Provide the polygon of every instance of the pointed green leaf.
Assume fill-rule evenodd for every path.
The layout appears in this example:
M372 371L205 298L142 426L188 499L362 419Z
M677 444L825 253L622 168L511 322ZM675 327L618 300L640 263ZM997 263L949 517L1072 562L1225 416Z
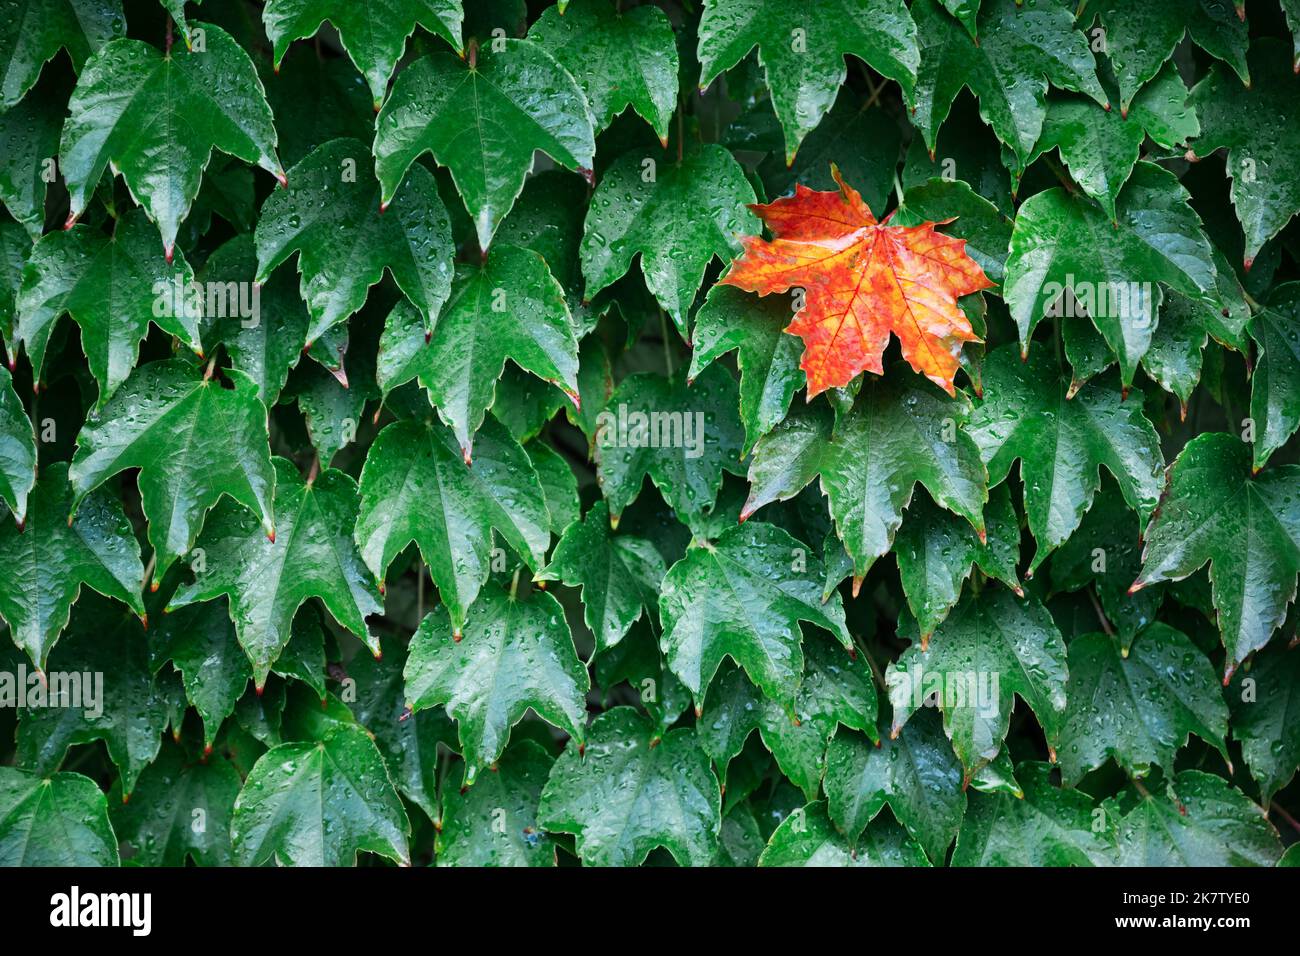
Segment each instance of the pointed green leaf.
M805 385L805 374L799 366L802 346L797 337L783 333L795 314L790 301L779 296L756 298L734 287L719 285L712 286L696 317L691 364L688 376L692 381L705 368L730 351L736 350L740 377L740 414L746 437L742 454L749 455L756 441L785 419L795 392Z
M1095 74L1096 64L1087 39L1075 26L1069 9L1052 2L1022 5L1014 0L983 0L977 21L978 41L932 0L917 0L910 9L916 21L920 60L914 93L908 95L915 125L933 154L940 128L962 88L969 87L979 100L980 114L1023 167L1039 137L1046 112L1046 95L1049 85L1087 95L1104 107L1108 100Z
M336 721L316 739L280 744L263 754L251 770L234 805L231 832L235 865L342 866L355 865L360 850L377 854L405 866L410 863L408 818L391 782L378 749L361 725Z
M204 50L185 52L176 47L164 55L150 45L134 39L113 40L88 60L70 100L60 148L60 163L71 197L71 220L81 216L108 165L120 174L160 231L167 259L171 258L178 229L198 193L203 171L215 148L264 169L283 180L284 174L275 153L276 133L264 90L248 55L224 30L211 24L191 24L204 30Z
M1028 524L1038 546L1030 567L1030 572L1075 532L1100 485L1099 468L1104 465L1116 479L1125 500L1145 519L1154 511L1160 494L1163 460L1156 431L1143 414L1141 393L1135 390L1124 400L1111 379L1087 384L1071 399L1068 382L1057 373L1055 360L1046 349L1038 349L1025 363L1011 344L990 352L984 367L985 400L976 407L968 428L988 468L990 485L1005 481L1015 461L1019 459Z
M114 827L133 865L179 867L191 859L199 866L231 866L230 822L235 802L243 781L232 763L223 756L213 755L202 761L190 761L178 745L165 745L157 758L142 774L137 789L129 802L114 801L110 806Z
M569 526L560 540L545 571L537 576L537 580L558 580L572 587L581 587L584 620L595 636L597 650L609 649L619 643L645 610L656 612L660 589L666 570L663 559L651 543L634 535L614 533L610 527L608 508L603 501L597 501L582 521Z
M142 213L133 211L118 222L112 237L86 225L47 234L34 246L17 300L16 341L24 343L37 375L42 374L47 346L56 321L66 312L81 328L81 343L99 388L98 404L102 406L128 377L136 364L140 345L151 321L201 354L200 329L201 306L194 295L194 275L182 255L169 264L157 253L155 234Z
M0 767L0 867L94 867L119 865L118 841L109 820L105 796L91 779L75 773L60 773L45 777L10 767Z
M877 558L889 551L917 481L924 485L935 502L967 520L980 533L984 533L983 505L987 497L985 473L978 449L963 427L970 410L964 395L953 399L920 377L894 367L883 377L867 376L851 410L833 423L824 406L818 405L793 415L758 443L749 472L751 491L742 513L745 517L771 501L791 498L816 477L828 498L838 534L853 560L855 578L862 578Z
M1027 352L1034 327L1045 316L1058 316L1062 324L1091 320L1120 361L1124 385L1131 384L1139 362L1148 350L1157 321L1160 283L1191 297L1216 295L1216 269L1209 241L1202 231L1200 218L1188 203L1189 195L1173 174L1152 163L1140 162L1118 197L1114 221L1091 201L1057 188L1035 194L1020 207L1015 221L1007 264L1006 302L1019 330L1022 352Z
M1272 455L1287 442L1300 426L1300 283L1288 283L1278 287L1270 298L1267 306L1258 312L1251 321L1249 332L1258 347L1257 363L1252 376L1251 397L1251 416L1255 423L1256 432L1253 450L1253 467L1257 470L1263 467Z
M928 640L960 598L963 583L977 567L988 576L1002 582L1019 596L1022 592L1016 570L1019 559L1020 533L1017 516L1006 487L992 490L984 511L986 538L982 542L969 523L939 508L926 496L913 499L895 541L895 553L902 587L923 639Z
M1154 764L1172 773L1175 755L1193 732L1225 754L1228 713L1210 663L1188 637L1158 621L1139 634L1128 653L1123 655L1115 638L1097 633L1076 637L1069 646L1070 700L1059 735L1048 732L1048 740L1056 745L1065 784L1072 786L1111 756L1132 776L1146 776Z
M580 252L588 299L626 275L638 253L647 288L672 319L683 338L688 338L690 310L701 285L706 268L715 255L725 263L741 252L740 237L759 233L761 224L745 206L757 200L741 166L728 150L716 145L707 145L674 163L666 153L647 155L634 148L618 158L605 170L589 205Z
M363 559L376 579L381 580L395 557L411 543L417 544L457 632L463 627L467 612L488 576L494 528L535 571L544 567L550 520L539 480L525 452L494 419L489 418L478 433L473 466L467 465L450 430L436 423L397 422L384 429L372 444L360 480L361 501L354 535Z
M78 603L72 626L50 657L47 672L68 675L65 683L51 683L46 705L34 704L30 696L19 725L16 764L47 774L58 768L70 747L102 739L119 773L122 794L130 796L142 770L156 758L168 716L164 691L155 680L148 660L147 639L140 622L126 609L103 598L84 597Z
M794 698L805 670L800 621L806 621L828 630L847 648L852 647L839 595L823 603L821 584L825 574L812 549L775 526L754 521L725 531L714 543L701 543L670 568L661 586L660 605L663 630L662 644L672 669L700 703L724 657L731 656L767 696L788 702Z
M887 668L885 678L894 712L892 732L898 732L936 691L945 729L968 778L999 754L1008 731L1016 694L1030 706L1051 742L1059 731L1066 708L1066 646L1051 616L1033 595L1019 600L1006 590L989 584L980 593L968 593L927 642L915 644ZM901 636L914 637L915 625L909 621L900 627Z
M830 817L854 844L887 803L914 840L921 845L931 863L942 865L949 845L958 832L966 804L961 768L936 716L928 712L911 721L895 736L882 738L879 747L857 732L838 731L828 751L825 785Z
M514 744L505 751L489 773L480 775L475 785L464 791L448 788L436 845L437 863L448 866L556 866L556 849L550 838L542 833L537 823L538 804L554 760L538 743L525 739Z
M480 249L487 250L495 232L522 189L536 150L542 150L561 166L590 175L595 148L592 120L585 96L569 74L549 53L533 42L505 38L499 53L495 43L478 49L478 63L467 65L450 54L434 53L403 68L377 118L374 153L385 206L394 199L397 188L416 159L426 151L450 171L474 223Z
M182 360L152 362L137 368L99 414L82 428L69 474L76 508L94 488L125 469L137 468L144 513L149 522L148 539L157 554L153 580L160 580L170 566L192 548L207 512L224 494L258 515L264 530L273 535L272 502L275 477L267 443L267 414L252 380L237 371L225 372L233 387L202 377L197 369Z
M7 110L17 104L36 82L44 64L55 57L61 49L66 49L75 68L81 69L86 59L110 40L124 35L126 23L119 0L8 0L0 18L0 109Z
M629 707L619 707L602 713L591 723L585 748L568 745L553 767L541 798L537 819L544 830L575 834L578 856L589 866L639 866L654 848L664 846L680 865L707 866L714 856L721 822L719 784L691 729L680 728L659 736L651 722Z
M1168 481L1160 509L1147 530L1142 572L1132 587L1132 591L1159 581L1181 580L1209 562L1214 606L1218 613L1218 627L1227 652L1226 671L1229 675L1250 653L1263 647L1285 618L1287 606L1294 600L1300 568L1300 501L1295 490L1300 479L1300 465L1275 466L1252 478L1249 450L1233 436L1209 432L1190 441L1170 467Z
M531 27L527 36L548 52L574 77L590 104L598 133L629 106L649 122L662 142L667 142L669 123L678 100L678 53L672 26L664 11L651 5L619 11L605 0L580 0L569 9L547 8Z
M1253 777L1259 785L1262 798L1267 805L1278 792L1288 785L1300 766L1300 649L1276 644L1257 654L1250 669L1239 672L1228 695L1232 719L1232 736L1241 743L1243 755Z
M456 637L446 609L438 607L421 622L412 643L405 670L407 698L413 711L444 704L448 715L457 721L468 785L503 753L512 728L530 709L580 742L584 737L585 696L590 680L578 656L561 606L550 594L536 589L526 597L513 597L492 584L481 592L462 636Z
M866 662L849 655L826 639L814 639L807 642L805 668L801 685L792 706L762 695L739 668L729 668L719 681L698 720L696 733L701 745L719 767L725 768L741 751L749 734L757 728L765 747L772 753L784 775L811 799L817 795L825 768L828 743L840 724L876 737L877 700L873 678Z
M1023 785L1024 795L1020 799L1005 793L972 795L962 824L952 861L953 866L973 867L1006 866L1030 867L1109 866L1113 853L1113 832L1096 833L1093 801L1084 792L1057 787L1050 781L1052 767L1043 763L1032 762L1020 765L1016 772Z
M119 500L104 492L94 493L82 505L69 525L73 500L65 463L50 464L33 489L26 524L21 530L9 522L0 522L0 564L6 571L0 578L0 614L8 624L12 641L42 670L51 649L68 623L71 609L84 584L104 595L125 602L140 616L146 612L141 596L144 572L139 546Z
M337 621L379 653L378 639L369 633L365 618L382 610L377 592L352 539L358 509L356 485L350 476L330 468L322 471L310 485L302 480L295 464L276 457L275 510L278 525L275 541L267 538L254 515L231 501L219 505L207 522L197 545L203 552L204 569L195 569L195 582L181 586L168 604L169 609L226 595L239 640L252 665L256 686L263 687L270 669L290 640L293 617L299 607L314 596L320 599Z
M924 852L895 821L886 817L879 818L868 825L853 847L833 825L827 814L827 804L823 801L793 810L773 833L759 860L759 867L918 867L930 865Z
M1105 52L1121 89L1120 105L1125 114L1138 91L1151 80L1170 58L1185 34L1189 34L1195 43L1216 58L1229 64L1238 74L1238 84L1251 85L1245 57L1249 41L1248 24L1230 4L1211 0L1151 0L1138 4L1117 0L1101 0L1085 8L1088 22L1095 16L1105 30Z
M32 491L36 480L37 454L33 425L14 389L11 375L7 369L0 368L0 498L9 508L16 522L21 526L26 519L29 495Z
M311 315L305 347L365 305L369 288L381 280L386 269L424 319L426 332L433 329L437 315L451 292L453 250L449 220L432 175L421 166L411 173L403 189L390 194L382 207L368 148L355 139L338 139L317 147L289 171L289 188L272 193L263 205L256 231L259 282L297 251L301 293Z
M598 480L615 522L638 496L647 474L667 502L685 523L697 521L712 509L722 482L723 469L737 474L743 431L737 413L737 388L735 379L720 365L705 370L688 386L682 369L670 379L648 373L631 375L621 381L598 418L594 441Z
M1121 866L1180 867L1273 866L1281 855L1281 842L1263 811L1222 778L1196 770L1185 770L1170 781L1168 794L1154 792L1140 797L1138 803L1118 822L1119 853L1118 861Z
M409 307L401 302L388 318L381 350L393 350L392 337L419 335L419 342L395 346L411 356L399 369L385 374L385 389L392 388L415 376L427 390L442 419L452 428L467 459L471 457L473 437L493 403L506 360L577 397L578 352L564 292L538 253L498 242L480 265L458 265L450 294L429 340L410 324ZM406 308L408 317L397 314Z
M268 0L261 12L266 31L274 46L274 65L278 68L291 42L313 36L327 19L335 27L344 50L366 79L376 111L383 101L389 81L409 39L419 26L446 40L458 53L461 48L461 24L463 17L461 0L372 0L363 4L344 0Z
M213 349L218 342L224 344L234 367L249 376L258 385L258 396L269 409L275 405L293 367L298 364L308 332L309 315L291 275L285 270L276 271L263 285L256 284L257 265L255 248L251 235L241 234L229 240L213 252L205 264L201 277L204 288L217 294L221 314L205 314L203 333L208 348Z

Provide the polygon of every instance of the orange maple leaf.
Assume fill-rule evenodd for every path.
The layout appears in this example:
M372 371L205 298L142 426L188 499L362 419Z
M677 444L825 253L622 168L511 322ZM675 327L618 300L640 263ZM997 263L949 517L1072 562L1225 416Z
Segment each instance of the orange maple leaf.
M965 251L965 241L935 231L936 222L901 228L877 221L857 191L845 184L834 164L831 172L841 191L816 191L798 184L794 196L750 207L770 228L775 238L744 237L742 253L721 282L763 295L803 287L806 301L785 331L803 338L805 349L800 365L807 374L809 399L829 388L846 386L863 369L883 375L882 357L891 332L899 338L903 356L913 367L952 394L962 343L979 341L956 299L994 285Z

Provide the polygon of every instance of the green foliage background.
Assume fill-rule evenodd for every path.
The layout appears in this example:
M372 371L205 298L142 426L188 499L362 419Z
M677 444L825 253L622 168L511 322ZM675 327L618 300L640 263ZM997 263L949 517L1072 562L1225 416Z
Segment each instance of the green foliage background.
M1300 669L1293 604L1300 565L1300 74L1300 6L1292 0L1095 0L575 1L345 0L0 0L0 439L0 619L0 863L45 864L944 865L1264 865L1299 861ZM942 222L998 286L961 303L985 342L965 347L954 398L898 361L806 403L790 296L753 297L714 282L760 225L746 205L831 184L831 164L891 223ZM35 673L102 675L102 706L43 707ZM623 426L641 412L676 415L667 447L638 447ZM1092 295L1136 285L1145 294L1117 314Z

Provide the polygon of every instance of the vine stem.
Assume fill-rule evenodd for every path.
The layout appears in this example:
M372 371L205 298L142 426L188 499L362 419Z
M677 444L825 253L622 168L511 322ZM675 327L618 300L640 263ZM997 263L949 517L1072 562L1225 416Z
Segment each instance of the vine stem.
M1113 629L1090 585L1084 589L1095 611L1103 629L1107 636L1113 638L1115 635Z
M509 595L512 602L515 601L519 582L522 565L515 568L513 576Z
M1275 802L1271 804L1270 809L1274 811L1286 822L1300 833L1300 821L1298 821L1279 804Z
M666 370L669 378L673 377L675 370L675 364L672 355L666 312L660 307L659 314L664 352Z

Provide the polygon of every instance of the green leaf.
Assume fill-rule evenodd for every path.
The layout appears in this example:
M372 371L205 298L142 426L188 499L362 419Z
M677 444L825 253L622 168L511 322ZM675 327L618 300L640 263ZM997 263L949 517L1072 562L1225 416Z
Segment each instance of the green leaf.
M474 224L480 249L486 251L500 223L521 192L535 152L540 149L561 166L590 175L595 148L592 120L586 98L571 76L551 55L534 42L504 39L498 53L495 42L478 50L478 62L467 65L449 54L435 52L403 69L377 118L374 151L384 206L393 200L397 188L416 159L426 151L449 170ZM476 130L475 137L464 137L465 130Z
M536 440L528 443L525 449L542 485L545 505L550 517L550 529L559 534L581 518L580 502L576 477L568 461L544 441Z
M1103 109L1094 102L1083 97L1061 97L1049 102L1042 133L1026 163L1030 164L1055 148L1076 182L1082 190L1098 202L1111 221L1117 221L1116 199L1135 166L1147 132L1135 118L1121 117L1117 111Z
M735 659L765 695L783 701L793 701L805 669L800 620L810 622L832 633L846 649L853 647L838 594L824 603L821 586L825 574L811 548L771 524L756 522L729 529L713 543L700 543L669 569L661 587L660 612L663 624L662 644L671 668L699 702L704 702L706 691L724 657Z
M360 653L348 663L348 674L356 683L356 700L350 705L359 723L371 733L384 758L390 776L399 792L422 809L433 820L439 820L437 766L439 744L449 751L456 748L455 732L451 722L442 711L426 710L415 713L408 712L404 677L407 649L396 641L387 641L382 658Z
M341 46L366 79L376 111L380 108L396 64L401 58L407 41L419 26L446 40L459 53L461 49L461 24L463 17L461 0L380 0L376 2L356 3L345 0L268 0L261 12L267 35L274 45L274 64L277 70L292 40L312 37L327 19L337 30Z
M1021 5L1013 0L983 0L977 22L978 42L955 20L942 11L933 0L917 0L910 11L916 20L920 59L915 88L907 97L913 116L912 120L933 154L940 129L961 89L968 86L979 99L980 114L1023 168L1041 132L1047 108L1045 99L1049 83L1062 89L1080 92L1106 107L1108 99L1096 76L1096 65L1086 36L1075 28L1072 15L1064 6L1051 2Z
M36 482L37 466L37 454L33 425L14 389L11 375L7 369L0 368L0 498L9 508L16 522L21 526L26 520L29 496Z
M800 143L829 110L847 77L846 55L853 55L884 76L898 82L906 94L911 92L919 65L916 26L902 0L840 0L807 6L775 0L706 0L699 28L698 54L701 64L700 87L707 87L721 72L733 68L756 47L770 88L774 108L785 134L787 166L792 162Z
M989 585L977 594L971 592L938 628L931 639L908 648L896 663L888 665L885 678L894 712L891 732L896 734L935 693L946 731L969 779L977 769L996 758L1007 735L1017 693L1034 712L1050 743L1056 737L1066 710L1066 646L1049 612L1032 596L1017 600L1009 591ZM914 637L914 625L909 620L900 627L900 636Z
M1192 100L1201 118L1202 134L1192 145L1196 156L1205 156L1220 148L1228 149L1227 171L1232 180L1231 198L1245 233L1244 263L1248 270L1265 242L1279 233L1300 209L1300 177L1295 160L1300 150L1300 125L1297 121L1297 96L1300 92L1300 80L1292 69L1287 53L1281 42L1264 38L1251 49L1252 84L1245 90L1218 65L1193 89Z
M984 534L983 505L987 497L985 473L977 447L963 427L970 410L964 395L952 399L924 379L895 366L882 377L866 376L851 410L834 420L822 404L792 415L757 444L749 472L751 490L741 515L747 517L768 502L791 498L818 476L839 535L852 559L855 581L860 580L878 557L888 552L917 482L923 484L935 502L967 520L979 534Z
M1088 23L1095 16L1105 30L1105 51L1120 88L1121 109L1125 116L1138 91L1156 76L1186 34L1200 47L1235 70L1242 84L1252 85L1245 58L1250 37L1245 19L1231 5L1217 0L1151 0L1137 5L1123 0L1102 0L1087 7Z
M132 865L180 867L190 858L199 866L231 866L230 826L234 805L243 781L231 762L218 754L192 763L178 745L166 745L155 761L142 773L138 787L129 802L114 801L111 812L114 826Z
M723 469L737 474L743 431L737 413L737 386L734 377L719 365L706 369L688 385L681 371L669 378L648 373L630 375L621 381L598 417L594 441L598 480L614 522L636 500L648 475L665 500L687 524L696 523L712 509L721 485Z
M1005 481L1016 459L1020 461L1026 516L1038 548L1028 570L1033 573L1050 552L1065 542L1078 527L1100 485L1100 467L1104 465L1116 479L1124 498L1144 521L1154 511L1160 494L1163 461L1158 436L1143 412L1141 391L1133 390L1125 401L1111 379L1090 383L1069 398L1070 386L1057 369L1054 357L1041 348L1023 362L1012 344L991 351L984 365L985 400L977 406L967 427L988 469L991 486Z
M437 423L395 422L384 429L371 446L360 479L361 502L354 535L363 559L376 579L381 580L394 559L411 543L417 544L457 634L463 628L466 616L489 573L494 528L534 571L544 567L551 520L537 475L525 452L496 420L489 418L478 434L474 464L467 465L451 432Z
M224 30L211 24L191 24L205 31L204 51L159 53L154 47L134 39L118 39L106 45L88 60L70 100L60 148L60 164L71 198L70 222L82 215L107 166L111 164L159 227L167 259L171 260L177 232L198 193L203 171L215 148L268 171L283 181L285 175L275 154L276 134L264 90L248 55Z
M930 865L924 852L897 823L884 816L870 823L853 846L836 830L827 814L827 804L823 801L793 810L773 833L759 860L759 867L917 867Z
M852 843L856 843L886 803L932 863L942 865L948 847L958 831L966 805L961 768L936 716L926 713L912 720L897 736L882 737L879 747L856 732L838 732L830 745L824 782L830 817Z
M217 603L206 603L165 612L150 633L149 648L152 669L156 674L169 659L181 674L187 700L197 711L203 723L205 751L211 751L224 719L233 713L252 676L250 665L236 640L234 627L223 606Z
M535 580L558 580L571 587L581 587L584 621L595 636L597 651L612 648L620 642L644 611L657 612L660 589L666 570L663 558L650 542L634 535L614 533L610 527L608 506L597 500L582 521L569 525L556 547L549 564Z
M1227 866L1273 866L1281 855L1280 839L1261 809L1222 778L1196 770L1185 770L1169 781L1168 794L1145 793L1118 823L1118 863L1122 866L1222 867Z
M626 706L601 713L590 725L585 749L569 745L553 766L538 808L538 822L544 830L575 834L578 857L588 866L634 866L643 863L653 848L664 846L680 866L707 866L713 858L721 825L719 786L704 752L699 748L693 730L682 728L659 735L652 722Z
M99 386L98 406L102 407L133 371L150 322L178 338L201 356L200 325L202 306L192 272L183 255L170 264L157 254L153 230L140 212L134 210L118 221L111 237L88 225L51 233L36 243L24 272L23 283L18 295L15 341L23 343L38 377L42 374L48 342L58 319L66 312L81 328L81 341L92 373Z
M1049 742L1055 743L1065 783L1072 786L1111 757L1134 777L1146 776L1154 764L1172 773L1176 753L1193 733L1217 748L1227 758L1225 740L1229 715L1210 663L1187 636L1158 621L1141 631L1126 654L1112 636L1095 633L1074 638L1069 647L1070 694L1068 707L1059 734L1048 733Z
M653 127L662 144L667 145L669 124L678 100L678 53L672 26L664 11L650 5L619 11L604 0L580 0L569 9L547 8L531 27L527 37L553 56L574 78L590 104L597 133L609 126L617 115L630 106Z
M400 302L387 321L381 351L399 351L410 356L394 370L386 366L384 388L388 390L414 377L426 388L442 419L453 429L467 461L471 457L473 437L493 403L506 360L565 391L573 401L578 402L578 351L563 289L550 272L544 259L538 253L498 242L480 265L457 265L450 295L429 340L413 325L409 307Z
M44 777L11 767L0 767L0 866L12 867L94 867L119 865L118 840L109 821L105 796L91 779L76 773L59 773Z
M48 466L32 491L25 525L21 529L8 522L0 522L0 564L6 571L0 578L0 614L9 625L10 638L43 671L51 649L67 624L83 584L129 605L141 617L146 613L141 596L144 575L139 546L119 501L105 492L95 493L83 502L71 524L68 519L74 502L65 464L57 463Z
M92 490L125 469L140 468L138 479L144 513L149 521L148 538L156 553L153 581L160 580L170 566L192 548L206 513L224 494L257 514L266 533L273 536L272 501L275 477L267 444L267 414L252 380L235 370L225 372L233 388L199 375L197 369L180 359L149 363L137 368L97 416L82 428L69 474L77 509Z
M1066 324L1090 318L1119 360L1125 387L1132 383L1137 365L1148 349L1157 323L1158 282L1191 297L1216 294L1216 267L1198 215L1188 204L1189 195L1173 175L1155 164L1139 162L1117 200L1115 222L1090 201L1056 188L1034 195L1021 206L1016 217L1007 264L1006 302L1019 330L1022 353L1027 353L1034 328L1046 315Z
M722 769L741 752L749 735L757 729L766 748L772 753L784 775L811 799L816 798L825 769L828 744L840 724L876 737L877 697L868 665L824 639L809 640L802 682L792 705L763 696L738 667L726 670L696 723L696 733L702 747Z
M406 866L410 863L408 818L391 782L378 749L363 727L339 720L329 724L317 739L286 743L271 748L254 764L234 805L231 832L235 865L341 866L355 865L358 852L369 851Z
M639 254L646 287L671 318L684 338L689 338L689 314L708 265L715 256L727 263L742 250L740 236L758 234L762 225L745 206L757 200L739 162L724 148L710 143L674 162L669 155L632 149L620 156L603 173L588 208L579 255L589 299L626 274Z
M45 220L45 208L48 180L57 161L60 134L69 91L68 85L61 81L47 84L12 108L0 113L0 200L16 220L22 224L33 241L41 235ZM0 38L0 51L5 42ZM6 22L0 30L10 26Z
M561 606L552 595L538 589L525 596L512 596L493 584L483 589L462 635L456 636L446 608L438 607L425 617L413 638L405 670L407 699L413 711L444 704L448 715L457 721L467 785L473 784L482 769L495 762L505 749L512 728L530 709L580 742L584 738L585 695L590 686L587 670L579 659Z
M309 315L289 272L277 271L263 285L256 282L257 265L255 247L251 236L245 233L236 236L217 248L207 260L201 274L204 287L217 292L224 305L220 315L205 315L203 334L210 350L219 342L225 345L233 367L249 376L258 385L258 396L269 409L275 405L286 383L290 371L299 361L308 332Z
M1300 766L1300 650L1280 644L1267 648L1256 655L1250 668L1240 671L1227 695L1232 717L1232 736L1241 743L1245 761L1258 785L1265 805L1289 783Z
M57 769L71 746L103 740L120 776L121 793L130 796L142 770L156 758L168 716L165 697L149 665L146 635L139 621L118 606L102 598L82 598L72 626L49 659L48 673L65 676L61 683L51 683L45 703L34 702L30 694L19 724L16 764L47 775Z
M1249 326L1250 334L1258 346L1257 364L1252 376L1251 417L1255 423L1256 433L1253 445L1253 466L1256 471L1262 468L1276 451L1283 447L1300 426L1300 283L1288 283L1278 287L1270 298L1267 306L1256 313Z
M1141 569L1142 525L1135 513L1127 507L1122 497L1109 486L1095 500L1076 531L1052 556L1051 579L1054 590L1071 591L1092 586L1109 622L1117 631L1122 652L1126 653L1137 633L1155 620L1164 597L1164 588L1156 587L1131 594L1127 591Z
M1263 647L1285 618L1287 606L1294 600L1300 568L1300 502L1295 495L1300 465L1275 466L1251 478L1250 451L1231 435L1207 432L1190 441L1170 467L1167 487L1159 510L1147 530L1142 572L1132 586L1133 591L1158 581L1181 580L1209 562L1214 606L1218 613L1218 627L1228 653L1224 671L1228 677L1250 653Z
M1105 866L1110 864L1114 850L1114 832L1109 828L1099 833L1094 828L1096 813L1092 799L1080 791L1057 787L1051 781L1052 768L1047 763L1031 762L1021 764L1016 770L1024 791L1022 799L1006 793L987 794L977 793L971 796L953 854L952 865L966 867L1028 867Z
M517 742L505 751L490 772L480 776L474 786L464 790L448 788L436 844L437 863L449 866L556 866L555 843L537 827L538 805L554 760L538 743L527 739Z
M271 669L290 640L294 612L312 597L319 598L339 623L367 644L374 653L379 653L379 639L368 632L365 617L383 611L379 598L350 534L357 520L357 486L351 477L340 471L326 468L311 483L304 482L292 462L276 457L275 506L278 525L275 541L267 539L253 514L231 501L217 506L197 544L204 554L202 571L191 561L196 580L179 588L167 606L171 609L227 595L236 634L250 661L256 686L262 688Z
M381 280L386 269L423 318L426 331L432 331L439 312L451 293L453 248L449 220L432 175L421 166L409 176L404 188L381 203L368 148L356 139L338 139L319 146L289 170L289 188L271 194L263 205L256 231L259 282L297 251L301 293L311 315L304 348L364 306L370 287Z
M992 491L985 510L986 538L982 542L970 524L941 509L926 496L916 499L909 508L895 542L895 553L902 587L910 608L917 621L922 639L927 641L960 598L963 583L976 566L989 577L1000 581L1019 596L1023 593L1015 570L1019 560L1020 532L1017 516L1008 491L1004 487Z
M125 33L126 23L119 0L14 0L7 5L0 26L0 109L7 110L16 105L35 84L44 64L55 57L62 48L66 50L75 68L80 72L86 59L109 41Z
M741 455L749 455L756 441L785 419L795 392L805 385L805 374L799 366L802 347L797 337L783 333L795 314L791 302L776 295L758 298L731 286L713 285L696 316L691 363L687 378L693 381L703 370L728 352L735 350L740 374L739 405L746 438Z

